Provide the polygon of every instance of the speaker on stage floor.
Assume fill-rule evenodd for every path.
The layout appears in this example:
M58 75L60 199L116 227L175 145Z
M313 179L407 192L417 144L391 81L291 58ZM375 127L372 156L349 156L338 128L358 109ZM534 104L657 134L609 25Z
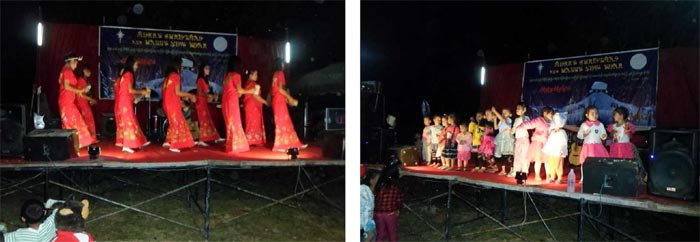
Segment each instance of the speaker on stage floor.
M116 126L115 117L114 113L102 113L100 133L99 134L101 138L110 137L115 137L116 133Z
M389 149L393 155L397 157L403 166L415 166L419 165L420 158L421 154L418 149L414 146L396 146Z
M583 165L583 180L582 189L583 193L595 193L627 197L636 197L642 184L643 169L639 161L635 159L596 158L588 157Z
M51 129L41 129L32 131L24 137L24 156L26 160L35 161L57 161L68 160L66 159L77 157L79 145L78 140L77 130Z
M0 156L5 157L16 157L22 155L23 148L23 144L22 140L26 132L27 118L28 117L25 109L25 105L21 104L3 104L0 105Z
M650 132L650 140L651 146L649 164L649 176L648 189L649 193L660 196L683 199L684 200L693 200L698 198L698 188L699 178L698 174L700 169L698 160L700 147L699 147L700 130L673 130L655 129Z

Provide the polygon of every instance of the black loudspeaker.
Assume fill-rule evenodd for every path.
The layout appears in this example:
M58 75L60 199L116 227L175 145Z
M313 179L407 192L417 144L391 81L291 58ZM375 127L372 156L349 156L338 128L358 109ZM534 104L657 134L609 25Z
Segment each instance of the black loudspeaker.
M100 136L101 138L108 137L115 137L116 133L116 128L115 115L112 113L103 113L102 116L101 123Z
M419 162L421 158L421 154L416 146L396 146L389 149L394 156L397 157L403 166L415 166L419 165Z
M23 148L23 144L22 140L26 132L27 118L27 114L25 109L25 105L19 104L2 104L0 107L0 156L5 157L17 157L22 155Z
M651 148L649 156L649 174L648 189L649 193L660 196L690 200L698 199L699 168L698 157L700 130L669 130L655 129L650 132L650 138Z
M600 158L595 158L591 157L586 159L583 165L583 177L582 191L585 193L596 193L608 195L612 195L626 197L637 197L642 179L643 169L639 161L640 160L628 159Z
M76 157L77 157L79 145L78 140L77 130L49 129L33 130L24 137L24 156L26 160L35 161L61 161Z

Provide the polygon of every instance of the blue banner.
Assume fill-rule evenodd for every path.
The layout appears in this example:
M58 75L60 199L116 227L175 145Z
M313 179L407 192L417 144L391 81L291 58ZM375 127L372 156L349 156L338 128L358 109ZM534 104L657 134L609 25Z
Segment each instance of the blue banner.
M529 116L538 116L541 109L546 106L553 107L556 112L568 112L567 124L577 125L584 120L584 110L589 104L597 107L600 121L606 124L613 122L612 115L614 109L621 106L628 108L630 115L629 119L638 127L651 127L656 125L656 96L658 72L658 48L654 48L565 58L533 61L524 63L523 87L522 100L531 107Z
M216 93L220 93L229 56L237 54L237 34L166 30L119 27L100 26L100 40L99 55L100 59L99 84L99 99L114 99L114 82L118 75L118 69L119 63L123 63L128 56L133 56L138 59L139 67L135 74L135 88L142 88L147 87L152 89L151 98L158 101L161 96L160 86L165 76L166 66L172 57L178 56L183 58L183 69L181 73L182 91L189 92L196 88L197 67L205 61L210 67L210 90Z

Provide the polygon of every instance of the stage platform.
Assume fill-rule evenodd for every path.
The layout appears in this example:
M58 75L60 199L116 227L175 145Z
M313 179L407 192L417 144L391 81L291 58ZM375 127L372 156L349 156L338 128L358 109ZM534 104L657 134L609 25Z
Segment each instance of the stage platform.
M524 185L517 185L515 178L512 178L495 174L464 171L448 171L426 166L408 166L402 168L400 175L441 180L452 181L488 188L494 188L512 191L533 193L578 200L582 199L590 202L649 211L669 213L688 216L700 217L700 203L697 201L686 201L675 199L660 197L649 194L645 191L636 198L629 198L605 195L581 193L581 184L576 184L576 192L572 193L566 192L566 180L561 184L551 184L544 181L538 182L534 180L534 172L530 172L528 179ZM581 177L577 172L577 178Z
M207 147L195 147L188 149L184 149L179 153L170 152L167 148L161 147L161 143L155 143L141 150L137 150L133 154L122 152L120 147L116 147L112 141L103 141L98 144L101 148L101 156L94 160L89 159L86 148L80 150L79 157L63 161L27 161L20 158L0 158L0 169L9 170L39 169L48 168L91 168L119 169L176 168L206 166L213 167L259 167L278 166L276 167L313 165L322 166L345 166L345 161L341 159L335 159L324 157L321 147L313 145L301 150L297 160L293 160L284 152L273 151L267 147L252 146L250 151L236 154L229 154L225 153L221 144L211 144Z

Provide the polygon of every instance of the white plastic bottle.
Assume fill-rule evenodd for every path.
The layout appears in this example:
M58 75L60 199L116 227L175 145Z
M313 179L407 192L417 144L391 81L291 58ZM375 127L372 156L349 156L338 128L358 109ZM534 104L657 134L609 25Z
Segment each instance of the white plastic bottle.
M567 192L574 192L575 190L575 185L574 187L575 181L575 174L573 169L570 169L570 171L568 175L567 182Z

